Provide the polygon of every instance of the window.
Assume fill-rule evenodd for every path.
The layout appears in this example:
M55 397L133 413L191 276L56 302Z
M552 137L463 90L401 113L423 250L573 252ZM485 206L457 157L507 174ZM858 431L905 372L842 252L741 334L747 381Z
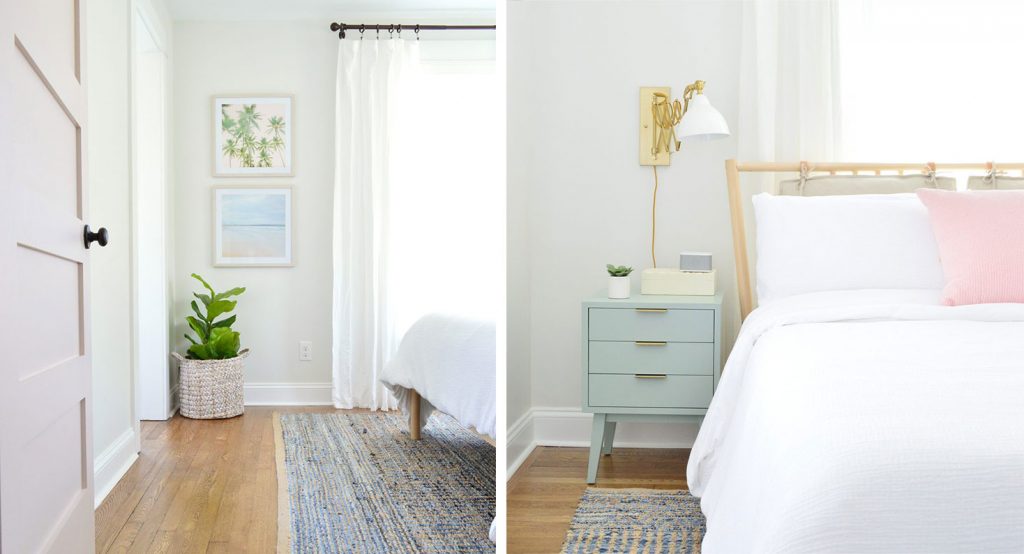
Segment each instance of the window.
M391 235L387 273L390 277L388 303L395 310L394 321L399 336L420 317L428 313L441 312L493 319L498 311L503 288L502 257L504 192L503 149L500 137L504 107L496 104L498 90L493 41L424 41L421 46L421 70L412 79L411 87L402 87L393 141L390 146L401 163L392 169L389 221Z
M1024 102L1021 97L1024 74L1019 63L1019 53L1024 51L1024 34L1019 31L1024 17L1024 3L990 0L972 2L892 0L866 0L841 3L840 35L842 124L841 139L844 159L855 161L1019 161L1024 158Z

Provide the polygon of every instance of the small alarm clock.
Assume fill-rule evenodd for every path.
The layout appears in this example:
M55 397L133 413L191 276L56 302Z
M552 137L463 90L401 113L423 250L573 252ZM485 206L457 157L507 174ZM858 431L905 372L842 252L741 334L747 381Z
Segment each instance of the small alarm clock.
M708 252L681 252L679 260L679 269L683 271L694 272L710 272L712 269L712 254Z

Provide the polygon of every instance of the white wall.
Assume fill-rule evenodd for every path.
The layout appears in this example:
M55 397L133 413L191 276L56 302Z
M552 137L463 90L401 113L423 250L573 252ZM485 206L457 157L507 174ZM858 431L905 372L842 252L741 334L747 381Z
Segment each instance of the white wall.
M132 223L131 68L131 25L133 5L144 3L158 25L169 26L169 16L160 0L113 0L91 4L86 13L86 78L88 101L87 149L90 222L94 227L106 226L111 235L109 245L91 250L90 282L93 371L93 433L97 506L136 458L140 444L138 421L135 408L132 289Z
M517 426L527 425L531 401L530 278L529 174L532 163L529 141L509 140L507 144L507 231L506 262L507 273L506 288L506 347L507 355L506 420L512 436ZM529 136L532 130L529 119L529 101L532 81L529 75L529 63L531 52L529 37L530 24L525 18L527 10L512 9L508 12L507 85L508 93L507 132L508 138ZM528 444L508 445L513 454L509 459L526 450ZM526 438L524 433L517 433L520 439Z
M201 274L218 290L244 285L248 291L239 298L236 328L241 334L242 345L253 351L246 363L246 393L249 403L330 403L331 359L331 214L333 177L334 101L337 37L326 30L324 21L311 22L176 22L174 29L174 106L175 158L174 243L176 280L174 320L177 351L184 351L185 316L191 312L188 304L198 283L188 276L194 272ZM212 268L211 186L217 184L294 184L294 246L296 266L292 268ZM219 94L294 94L293 178L212 178L212 96ZM313 341L313 361L298 361L298 341Z
M510 268L517 264L528 268L524 273L509 273L509 351L528 326L528 364L510 357L508 369L509 389L529 381L532 424L520 429L527 437L509 436L509 442L588 445L590 416L580 413L580 300L603 291L606 283L605 263L627 264L639 270L649 266L650 208L653 181L651 168L638 165L638 87L671 85L674 97L695 78L707 80L706 94L735 130L738 86L740 3L727 1L617 2L530 1L509 3L510 82L527 73L530 85L509 88L510 136L509 173ZM732 138L709 143L684 144L670 167L659 169L658 263L671 266L680 250L712 251L721 289L726 292L724 332L727 353L739 325L723 160L734 156L736 141ZM656 426L623 424L618 436L623 444L650 445L691 444L697 428L691 425ZM529 308L511 301L513 294L529 296ZM510 450L507 456L513 467L518 453ZM509 425L516 422L510 401ZM530 229L516 231L511 222ZM526 250L515 242L527 240Z
M86 13L86 69L88 104L87 153L88 157L89 219L93 227L105 226L111 234L107 247L90 249L90 278L93 384L93 437L97 498L105 496L112 477L116 481L124 464L129 463L137 441L134 433L130 287L130 219L129 44L129 0L92 3Z
M93 433L95 462L96 504L101 501L135 460L140 447L134 372L132 285L132 190L131 97L132 9L143 5L157 27L170 27L170 18L161 0L114 0L90 5L86 18L86 51L88 107L88 183L90 198L90 220L95 227L106 226L112 235L107 247L92 249L90 279L93 368Z
M173 306L172 246L173 242L171 156L173 44L172 39L173 25L165 6L158 0L134 0L133 28L134 58L132 69L133 92L132 171L133 175L134 243L132 248L134 279L135 320L137 329L134 364L137 369L135 385L137 418L149 420L165 420L176 411L176 372L172 372L169 346L175 342L170 316Z

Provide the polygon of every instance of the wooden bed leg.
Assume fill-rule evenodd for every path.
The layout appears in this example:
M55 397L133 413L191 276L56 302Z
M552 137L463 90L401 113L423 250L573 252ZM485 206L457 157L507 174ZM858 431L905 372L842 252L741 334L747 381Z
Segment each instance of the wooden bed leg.
M414 440L420 440L421 436L420 400L420 396L417 391L410 389L409 415L410 427L409 431L410 437Z

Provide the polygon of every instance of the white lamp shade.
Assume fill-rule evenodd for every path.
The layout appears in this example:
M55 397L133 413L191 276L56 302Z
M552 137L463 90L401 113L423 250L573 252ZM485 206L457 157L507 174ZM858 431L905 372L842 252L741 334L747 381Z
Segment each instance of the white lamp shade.
M728 137L730 134L728 126L724 118L719 111L714 108L703 94L697 94L690 100L688 108L679 125L677 132L680 139L697 140L714 140Z

